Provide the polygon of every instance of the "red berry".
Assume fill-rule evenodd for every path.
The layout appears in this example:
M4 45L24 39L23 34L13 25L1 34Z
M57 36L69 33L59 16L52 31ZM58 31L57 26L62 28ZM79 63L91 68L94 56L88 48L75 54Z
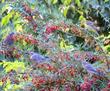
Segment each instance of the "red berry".
M108 84L108 88L110 88L110 81Z
M19 54L15 54L15 58L20 58L22 56Z
M46 29L46 33L49 34L53 32L54 32L54 31L59 29L59 26L50 26L49 28L49 25Z
M81 89L85 91L85 90L90 91L91 87L91 84L89 82L85 82L80 85Z

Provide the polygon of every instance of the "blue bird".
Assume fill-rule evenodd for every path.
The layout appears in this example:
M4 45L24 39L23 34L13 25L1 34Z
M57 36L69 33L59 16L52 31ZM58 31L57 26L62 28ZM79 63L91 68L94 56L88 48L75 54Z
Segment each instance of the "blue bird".
M88 73L94 74L99 76L103 76L106 75L102 72L100 72L94 67L93 66L93 65L85 61L82 61L82 65L84 69L86 69Z
M13 32L9 34L4 41L4 43L11 46L11 44L12 46L14 42L13 38L14 32Z
M32 61L38 63L48 62L52 60L48 57L47 57L35 52L29 52L31 62Z

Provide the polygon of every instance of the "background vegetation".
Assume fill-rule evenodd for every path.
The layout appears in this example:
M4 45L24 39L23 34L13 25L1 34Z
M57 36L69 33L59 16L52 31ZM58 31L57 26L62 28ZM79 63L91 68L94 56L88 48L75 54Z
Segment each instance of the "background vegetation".
M0 91L109 91L110 89L110 30L110 0L1 0L0 3Z

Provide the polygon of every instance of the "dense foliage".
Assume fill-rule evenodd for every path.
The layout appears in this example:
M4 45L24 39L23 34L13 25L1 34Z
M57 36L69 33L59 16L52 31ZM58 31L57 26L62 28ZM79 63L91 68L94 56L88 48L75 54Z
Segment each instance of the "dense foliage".
M110 30L110 0L1 0L0 3L0 91L109 91L110 89Z

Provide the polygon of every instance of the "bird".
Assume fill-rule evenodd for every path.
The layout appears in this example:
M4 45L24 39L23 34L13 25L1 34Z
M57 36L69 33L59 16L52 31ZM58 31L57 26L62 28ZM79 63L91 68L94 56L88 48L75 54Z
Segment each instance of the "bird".
M84 61L82 61L82 65L85 70L87 70L88 73L93 74L100 76L104 76L105 74L104 73L97 70L93 65L88 62Z
M11 32L6 38L4 41L5 44L6 42L6 44L11 46L11 44L12 46L14 42L13 38L14 32Z
M7 37L6 35L6 38L2 41L0 45L0 49L4 51L5 57L5 58L9 58L10 60L14 60L13 53L14 46L13 43L14 45L13 35L16 33L12 32L10 34L9 33Z
M46 62L50 62L51 60L49 57L45 56L42 55L36 52L29 52L30 58L30 60L39 64L40 63Z
M14 43L13 37L14 33L15 32L11 32L2 42L1 41L0 48L7 51L10 50L10 49Z

